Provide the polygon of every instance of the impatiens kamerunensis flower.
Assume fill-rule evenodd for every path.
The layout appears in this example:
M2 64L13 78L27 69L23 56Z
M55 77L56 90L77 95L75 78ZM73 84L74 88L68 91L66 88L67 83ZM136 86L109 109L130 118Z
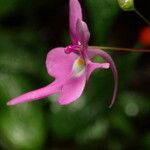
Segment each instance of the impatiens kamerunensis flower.
M65 48L61 47L55 48L50 51L47 56L46 63L46 67L49 75L54 77L56 79L52 83L44 87L24 94L18 97L11 100L6 104L13 105L40 99L47 97L52 94L59 94L58 102L62 105L66 105L71 103L78 99L81 95L84 89L85 85L91 74L95 69L106 69L111 68L114 76L114 93L110 107L113 104L116 96L117 88L117 71L114 63L111 57L105 52L99 49L89 47L88 42L90 37L90 33L88 29L87 24L83 21L82 16L82 12L81 7L78 0L70 0L70 28L71 44ZM92 58L98 55L106 61L104 63L100 63L92 62Z

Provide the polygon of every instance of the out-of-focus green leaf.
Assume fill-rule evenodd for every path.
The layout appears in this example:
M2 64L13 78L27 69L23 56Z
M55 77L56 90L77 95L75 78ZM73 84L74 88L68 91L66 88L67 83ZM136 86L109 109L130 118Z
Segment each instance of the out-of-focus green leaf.
M55 97L55 102L52 103L51 107L52 113L50 118L49 119L49 125L52 130L52 133L57 135L60 138L66 139L71 138L77 133L80 127L79 127L82 122L80 121L81 117L81 116L77 118L76 119L76 115L80 112L80 108L82 107L82 100L77 104L78 102L69 106L63 107L58 105L56 102L57 99ZM53 99L53 97L50 98ZM65 122L64 120L65 117ZM63 131L62 129L63 127Z
M42 110L41 109L38 105L34 106L33 105L32 103L28 104L24 104L16 106L6 106L6 102L4 103L3 101L3 109L0 110L0 136L3 140L3 147L7 146L7 149L18 150L39 150L43 147L45 136L45 129ZM26 78L19 79L17 75L13 76L13 75L0 74L1 83L0 85L0 89L1 93L4 97L8 99L12 98L17 95L21 94L23 90L24 89L30 85ZM8 89L3 91L1 89ZM22 80L21 84L20 85L20 81Z
M10 148L8 149L19 150L30 150L28 149L35 150L39 150L43 147L44 137L44 128L42 114L41 110L37 107L36 107L31 104L25 104L23 105L11 107L8 108L3 111L0 116L0 123L1 121L0 128L0 136L4 139L3 144L8 146Z
M149 112L149 108L150 104L149 100L145 97L139 94L139 93L128 91L128 92L123 93L119 98L121 104L123 109L124 109L124 111L126 114L127 115L131 117L136 117L141 114L147 114Z
M40 67L39 59L36 56L37 53L31 52L30 51L30 46L29 46L31 43L28 42L24 39L22 39L22 41L17 41L17 38L21 38L22 35L16 34L15 38L14 36L13 38L13 32L9 35L8 33L2 32L0 36L0 50L1 54L0 57L0 69L2 70L6 70L10 72L17 72L17 73L21 72L33 74L36 74ZM32 37L28 36L29 39L30 37L30 41L36 40L35 39L35 37ZM28 45L27 49L26 47L27 43ZM23 42L23 40L25 40L24 43ZM37 48L36 46L35 49ZM16 42L15 40L16 38Z
M82 131L77 135L76 139L78 142L79 143L86 144L87 142L90 143L96 140L99 140L105 138L106 135L108 131L109 127L109 123L107 119L102 119L100 120L96 120L95 123L91 124L93 125L86 128L88 129L83 130L83 133Z
M114 128L115 128L119 135L122 135L127 137L129 136L131 137L129 138L134 137L135 131L133 126L129 121L127 117L120 112L121 113L113 113L111 116L111 123Z
M142 142L143 146L145 149L145 150L149 150L150 148L150 141L149 143L150 139L150 132L146 133L142 138Z
M16 8L17 2L18 0L0 0L0 16L1 16L9 12L11 12L11 9L12 11L15 6Z
M92 37L94 43L91 44L95 44L99 45L107 43L107 39L106 38L109 31L109 29L114 21L115 21L117 15L119 11L118 12L119 8L118 3L117 4L116 0L86 0L86 3L88 11L89 11L88 16L91 22L90 30L92 35L91 34L91 39Z

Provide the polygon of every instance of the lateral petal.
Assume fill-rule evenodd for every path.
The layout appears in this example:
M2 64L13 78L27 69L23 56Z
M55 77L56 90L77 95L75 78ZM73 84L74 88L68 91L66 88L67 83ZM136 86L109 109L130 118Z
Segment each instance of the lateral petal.
M55 93L59 91L60 89L61 84L59 82L55 81L50 84L42 88L32 91L29 92L21 95L11 100L6 104L9 105L13 105L29 102L34 100L38 100L49 96L50 95Z
M92 72L96 69L107 69L111 66L110 65L109 63L95 63L91 62L87 64L87 80L88 80Z
M118 74L116 66L110 55L104 51L100 49L96 48L88 48L88 52L87 52L89 57L91 58L92 57L96 57L94 56L98 55L104 59L104 60L110 64L110 67L113 73L114 79L114 90L110 106L108 107L112 107L113 103L114 104L116 97L118 86Z
M49 52L46 59L46 67L49 75L50 75L56 78L66 78L72 71L72 67L74 62L77 57L77 55L73 53L71 53L68 55L64 52L64 48L55 48L50 51Z
M59 99L58 101L60 105L66 105L71 103L78 99L81 95L84 89L86 81L86 74L81 75L83 76L77 77L73 77L68 80L62 87L60 93Z

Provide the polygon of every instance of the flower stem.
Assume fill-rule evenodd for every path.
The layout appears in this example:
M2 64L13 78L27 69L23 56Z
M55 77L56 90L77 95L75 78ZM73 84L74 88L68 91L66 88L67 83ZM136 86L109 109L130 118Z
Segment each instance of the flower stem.
M134 7L134 12L142 19L148 24L150 25L150 21L146 18L135 8Z
M131 48L124 48L112 47L98 46L88 46L91 48L98 48L106 50L110 50L119 51L124 51L128 52L126 51L133 52L145 52L150 53L150 50L145 49Z

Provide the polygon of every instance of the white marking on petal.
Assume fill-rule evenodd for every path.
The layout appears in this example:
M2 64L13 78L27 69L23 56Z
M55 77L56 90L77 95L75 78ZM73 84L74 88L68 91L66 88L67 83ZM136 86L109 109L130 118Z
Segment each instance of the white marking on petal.
M80 76L84 73L86 64L85 63L84 59L83 59L80 57L78 57L75 61L73 65L73 71L75 75L76 76Z

